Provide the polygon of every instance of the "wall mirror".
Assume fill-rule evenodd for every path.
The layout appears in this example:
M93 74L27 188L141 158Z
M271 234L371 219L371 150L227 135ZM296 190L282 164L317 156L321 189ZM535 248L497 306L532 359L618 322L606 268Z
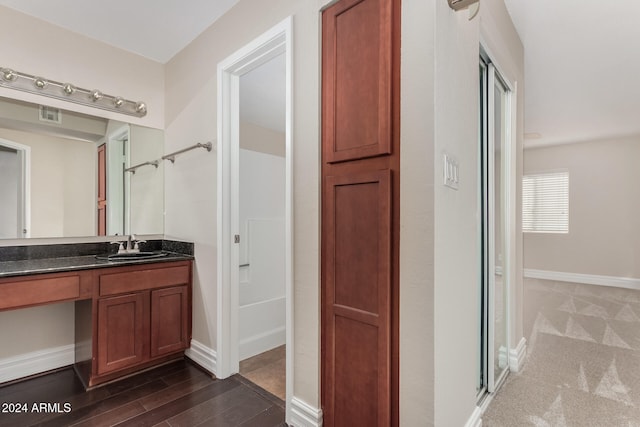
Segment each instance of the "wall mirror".
M81 237L138 234L162 234L164 229L164 162L155 162L164 154L164 133L160 130L6 98L0 98L0 239ZM132 170L130 167L151 162Z

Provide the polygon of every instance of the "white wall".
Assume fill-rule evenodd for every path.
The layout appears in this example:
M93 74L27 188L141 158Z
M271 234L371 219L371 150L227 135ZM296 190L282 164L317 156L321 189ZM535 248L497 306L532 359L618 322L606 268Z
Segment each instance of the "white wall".
M18 232L18 187L20 170L17 152L0 150L0 172L2 176L0 180L0 199L3 203L0 203L0 238L14 238L19 237Z
M239 312L239 327L240 361L285 343L285 238L284 218L285 198L285 158L250 150L240 149L240 197L239 201L240 217L240 264L250 264L245 267L240 267ZM244 140L246 136L241 131L240 140ZM284 143L284 134L280 138Z
M240 197L239 201L240 217L240 230L242 238L240 244L240 262L251 264L245 272L246 282L240 289L240 306L248 304L284 296L284 234L285 158L242 149L240 149Z
M637 190L637 184L640 180L640 168L636 165L640 155L640 136L635 136L529 149L525 150L524 163L525 174L565 169L569 172L569 234L524 233L525 268L560 272L612 276L626 278L640 278L640 223L637 216L640 211L640 194Z

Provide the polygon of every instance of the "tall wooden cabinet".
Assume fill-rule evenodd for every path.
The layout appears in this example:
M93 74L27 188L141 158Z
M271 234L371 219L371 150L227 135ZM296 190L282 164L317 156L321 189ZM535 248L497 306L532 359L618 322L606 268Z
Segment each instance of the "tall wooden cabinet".
M322 318L322 401L325 426L388 426L398 424L398 338L399 134L399 62L400 0L341 0L324 10L322 21Z

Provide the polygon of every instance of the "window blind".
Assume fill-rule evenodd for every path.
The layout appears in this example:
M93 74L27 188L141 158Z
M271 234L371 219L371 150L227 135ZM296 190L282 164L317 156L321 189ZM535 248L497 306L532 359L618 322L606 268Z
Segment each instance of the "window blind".
M523 232L552 233L568 233L569 223L569 175L568 171L550 173L532 174L523 176Z

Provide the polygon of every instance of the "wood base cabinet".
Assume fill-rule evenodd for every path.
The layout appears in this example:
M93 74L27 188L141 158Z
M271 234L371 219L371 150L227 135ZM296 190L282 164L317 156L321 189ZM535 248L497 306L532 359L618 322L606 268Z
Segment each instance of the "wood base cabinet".
M88 388L157 364L181 357L183 352L189 345L191 338L191 260L168 263L148 264L99 270L95 271L96 294L93 301L92 319L93 323L93 356L91 361L77 362L76 369ZM86 337L76 337L76 341L87 341Z

